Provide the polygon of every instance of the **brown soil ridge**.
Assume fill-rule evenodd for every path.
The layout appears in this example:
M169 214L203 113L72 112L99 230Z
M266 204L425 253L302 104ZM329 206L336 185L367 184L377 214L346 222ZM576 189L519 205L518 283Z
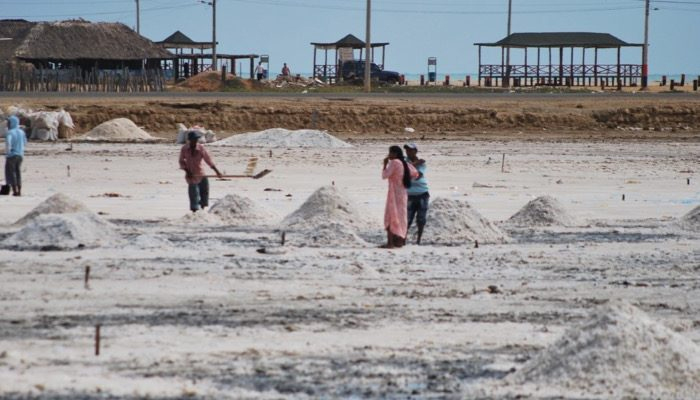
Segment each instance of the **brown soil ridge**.
M156 100L125 101L120 99L91 101L66 99L64 104L58 99L55 104L38 104L33 107L54 108L62 107L71 113L78 133L84 132L105 121L121 117L129 118L147 131L170 138L176 135L176 123L202 125L223 135L281 127L288 129L324 129L341 136L371 138L389 134L404 134L404 128L409 127L415 130L414 136L453 136L516 132L568 132L572 134L618 131L621 137L632 132L637 136L674 136L697 137L696 133L700 131L700 100L690 99L686 101L655 99L543 99L502 100L476 99L432 99L410 98L402 99L362 98L257 98L218 99Z

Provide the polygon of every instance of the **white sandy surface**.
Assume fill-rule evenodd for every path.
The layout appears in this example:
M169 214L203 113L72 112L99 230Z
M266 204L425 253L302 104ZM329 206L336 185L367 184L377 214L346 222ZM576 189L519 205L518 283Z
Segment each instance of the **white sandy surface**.
M272 149L224 147L210 148L217 167L229 174L242 173L249 157L259 157L258 167L274 170L262 179L211 180L212 205L230 193L245 197L279 215L269 226L232 226L207 214L188 216L187 188L176 161L180 146L160 144L105 144L83 143L29 144L24 169L23 197L0 197L0 234L5 239L22 228L12 224L54 193L63 192L113 224L121 240L98 248L66 251L0 251L0 398L183 398L457 398L504 382L611 299L623 299L694 346L700 343L700 235L676 220L700 204L698 144L693 143L420 141L418 154L427 160L431 196L465 201L511 238L504 244L411 245L392 252L375 248L386 239L381 226L387 184L379 178L381 162L392 142L353 141L353 149ZM282 244L278 225L322 185L338 187L370 223L355 247L298 247L291 243ZM534 198L550 194L579 222L575 227L509 227L503 222ZM581 388L567 389L543 379L539 387L510 390L502 396L578 398ZM102 325L101 355L93 355L96 324ZM91 270L88 288L83 281L87 265ZM642 383L629 393L645 395ZM506 154L505 172L501 172L502 153ZM587 398L607 398L596 391Z

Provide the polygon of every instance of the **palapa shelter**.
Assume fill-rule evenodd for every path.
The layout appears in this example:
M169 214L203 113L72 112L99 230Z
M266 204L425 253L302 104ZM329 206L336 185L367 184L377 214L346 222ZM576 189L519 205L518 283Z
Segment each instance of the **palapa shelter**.
M112 75L119 74L124 80L129 76L142 76L159 74L161 61L172 58L172 54L120 23L94 23L83 20L74 20L54 22L32 22L24 20L0 20L0 82L0 89L11 90L8 86L17 87L17 79L30 86L38 83L47 91L61 83L84 83L91 79L95 83ZM53 81L56 85L47 85Z
M479 76L479 85L483 81L486 86L500 85L531 86L541 85L564 86L598 86L599 84L619 87L637 85L642 76L642 64L622 64L621 59L621 49L629 47L643 48L643 45L628 43L608 33L572 32L547 32L545 33L514 33L494 43L475 43L478 48ZM482 64L482 47L497 47L501 49L501 64ZM613 50L617 52L616 64L599 64L599 50ZM511 49L523 49L523 63L512 64L513 54L511 53L511 63L507 65L505 53ZM586 62L587 49L593 49L593 59L591 63ZM574 53L579 48L581 52L580 63L574 63ZM536 62L529 58L529 49L536 49ZM565 48L570 50L568 63L565 63ZM541 55L543 48L547 52L544 64ZM552 60L552 49L558 52L556 60Z
M212 51L214 46L212 41L200 42L193 40L183 33L178 30L162 41L156 43L175 54L175 58L170 61L165 61L165 69L173 71L173 77L176 81L182 78L188 78L202 72L213 70L212 65L213 56ZM236 60L241 59L249 59L250 78L252 79L253 75L255 59L259 58L259 55L253 54L236 55L228 54L217 54L217 67L221 66L223 71L227 70L236 75Z
M336 82L340 80L341 76L341 64L346 61L364 60L363 53L366 47L366 43L350 33L349 34L339 40L331 43L320 43L312 42L311 45L314 46L313 69L313 76L324 81L331 82ZM385 61L385 50L388 42L371 43L371 59L380 69L384 69ZM322 65L317 62L317 54L319 50L324 50L324 57ZM381 48L381 63L377 62L375 56L375 48ZM333 52L331 59L332 64L329 64L329 51ZM355 55L359 52L359 56Z

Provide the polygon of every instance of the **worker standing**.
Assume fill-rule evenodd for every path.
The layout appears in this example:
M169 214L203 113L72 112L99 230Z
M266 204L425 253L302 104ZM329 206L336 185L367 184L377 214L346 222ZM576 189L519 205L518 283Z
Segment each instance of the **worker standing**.
M180 168L184 170L186 174L185 178L188 184L188 192L190 204L190 211L195 212L208 207L209 191L209 185L207 177L205 176L202 163L203 161L213 169L218 177L222 175L216 167L206 149L199 141L201 134L195 131L190 131L187 135L188 142L181 149L179 160Z
M21 188L22 184L21 175L21 167L24 156L24 152L27 141L26 135L19 125L19 119L15 116L10 116L7 120L8 130L5 137L6 145L6 159L5 170L6 184L10 186L14 196L21 196Z
M418 151L416 143L410 143L403 146L406 152L408 162L415 167L419 174L418 178L411 182L411 186L407 189L408 199L408 208L407 206L408 217L407 222L409 229L415 217L417 225L417 244L420 244L424 228L427 221L427 216L430 196L428 188L428 184L425 176L426 170L426 163L424 159L419 159L417 155Z

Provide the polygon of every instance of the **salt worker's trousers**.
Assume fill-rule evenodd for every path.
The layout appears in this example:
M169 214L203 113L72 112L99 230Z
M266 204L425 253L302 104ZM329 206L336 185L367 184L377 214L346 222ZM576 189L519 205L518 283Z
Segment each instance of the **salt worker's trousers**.
M6 184L12 186L22 186L21 173L21 165L23 160L23 156L11 156L6 158L5 169L5 176Z
M208 207L209 193L209 185L208 180L205 176L198 184L188 184L188 192L190 204L190 211L196 211L201 208Z
M427 216L430 196L428 191L424 193L417 195L409 195L408 198L407 210L408 216L408 227L410 227L415 217L418 226L420 227L425 226L427 220Z

